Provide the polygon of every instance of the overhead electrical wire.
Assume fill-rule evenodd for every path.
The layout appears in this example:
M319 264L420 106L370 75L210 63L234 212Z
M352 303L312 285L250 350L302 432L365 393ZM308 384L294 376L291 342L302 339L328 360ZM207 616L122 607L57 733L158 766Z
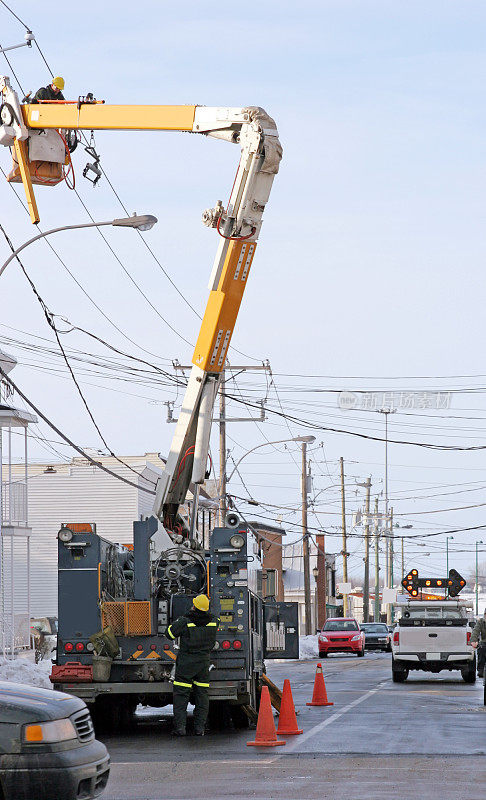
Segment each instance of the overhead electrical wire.
M61 352L74 384L89 416L100 438L112 457L129 469L138 475L139 473L117 456L107 442L89 406L75 375L60 339L58 331L53 319L53 316L38 291L35 285L17 254L16 260L20 266L33 292L41 307L48 325L52 329ZM12 252L15 253L15 248L1 223L0 228ZM156 485L153 481L147 481L151 484Z
M0 367L0 374L2 377L37 415L68 444L95 467L105 472L115 478L133 487L152 495L156 495L156 492L126 478L110 469L94 458L77 445L54 424L19 388L9 375ZM148 480L142 476L137 471L137 474L144 480ZM120 462L126 467L129 465Z

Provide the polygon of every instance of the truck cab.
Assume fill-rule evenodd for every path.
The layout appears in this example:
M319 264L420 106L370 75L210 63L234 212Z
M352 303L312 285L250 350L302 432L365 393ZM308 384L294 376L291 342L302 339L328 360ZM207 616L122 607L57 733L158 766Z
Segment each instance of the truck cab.
M469 644L472 632L468 617L469 601L449 599L437 600L415 600L404 597L394 605L398 621L393 633L392 648L392 676L394 682L405 682L411 669L435 673L445 670L459 670L465 683L474 683L476 679L476 659L474 650Z

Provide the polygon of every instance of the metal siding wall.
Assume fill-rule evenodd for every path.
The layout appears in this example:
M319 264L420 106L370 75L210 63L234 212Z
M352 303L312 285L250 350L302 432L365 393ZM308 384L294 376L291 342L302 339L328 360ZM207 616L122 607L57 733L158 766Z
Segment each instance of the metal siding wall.
M131 543L133 539L132 522L139 518L139 495L151 496L123 483L93 467L76 465L70 467L69 474L46 474L37 475L29 480L29 524L32 528L31 545L31 616L57 615L57 532L62 522L96 522L98 535L115 542ZM115 470L131 480L136 480L136 475L124 468Z

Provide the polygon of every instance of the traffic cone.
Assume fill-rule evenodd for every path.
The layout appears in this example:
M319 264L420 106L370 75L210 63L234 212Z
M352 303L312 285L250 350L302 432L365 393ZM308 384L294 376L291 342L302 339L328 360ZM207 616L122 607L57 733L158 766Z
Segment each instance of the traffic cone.
M247 746L253 746L272 747L286 744L286 742L277 738L271 705L269 690L267 686L262 687L255 741L247 742Z
M308 706L331 706L335 704L328 701L324 678L321 663L317 663L313 694L312 701L305 704Z
M295 710L290 683L288 679L284 679L284 683L279 721L277 731L277 735L287 735L302 734L303 730L298 728Z

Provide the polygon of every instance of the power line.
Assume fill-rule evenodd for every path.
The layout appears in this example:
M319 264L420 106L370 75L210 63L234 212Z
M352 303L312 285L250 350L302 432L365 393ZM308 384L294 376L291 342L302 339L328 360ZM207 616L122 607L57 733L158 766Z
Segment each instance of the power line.
M81 389L61 342L57 328L53 320L53 315L48 308L38 291L34 283L28 274L23 264L17 254L16 259L20 266L27 280L43 311L46 320L48 324L53 331L64 360L80 397L93 424L100 438L112 457L129 469L138 475L138 472L117 457L108 444L100 429ZM0 228L12 252L15 253L15 249L3 226L0 223Z
M133 487L155 496L155 491L146 488L116 473L96 460L77 445L54 424L18 387L7 373L0 367L0 373L4 379L38 416L42 418L47 425L58 434L61 438L94 466L121 481ZM129 467L124 462L120 462L126 467Z

